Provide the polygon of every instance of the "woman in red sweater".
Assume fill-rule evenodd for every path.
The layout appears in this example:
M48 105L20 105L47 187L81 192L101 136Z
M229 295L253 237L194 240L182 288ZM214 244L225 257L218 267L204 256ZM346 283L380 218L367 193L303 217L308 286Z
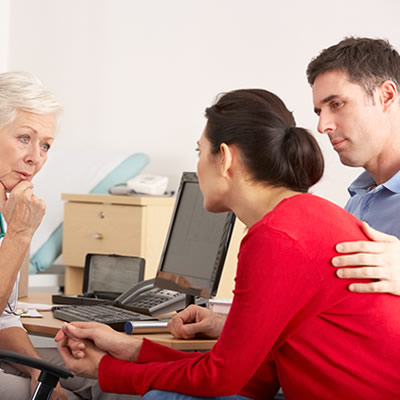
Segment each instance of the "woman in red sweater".
M222 95L214 105L206 110L207 123L198 143L199 156L198 175L206 209L213 212L233 211L249 229L240 246L233 302L226 322L216 326L216 333L220 334L218 341L209 353L185 353L119 333L104 325L93 323L75 323L66 325L58 334L59 350L68 368L77 374L98 378L103 391L146 394L144 399L191 399L200 397L272 399L281 384L286 399L400 399L400 303L395 296L383 294L360 295L347 290L348 283L335 278L335 271L330 262L337 243L352 240L366 240L358 220L339 207L307 192L321 177L323 172L323 157L315 140L307 130L296 127L293 117L279 98L266 90L236 90Z

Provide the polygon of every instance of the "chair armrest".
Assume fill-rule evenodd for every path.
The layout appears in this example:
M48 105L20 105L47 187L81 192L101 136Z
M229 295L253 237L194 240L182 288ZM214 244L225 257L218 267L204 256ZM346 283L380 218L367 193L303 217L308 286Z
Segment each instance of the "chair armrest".
M73 376L73 374L67 370L63 368L57 367L43 360L35 358L25 355L5 350L0 350L0 359L15 363L20 364L46 372L49 374L65 379Z

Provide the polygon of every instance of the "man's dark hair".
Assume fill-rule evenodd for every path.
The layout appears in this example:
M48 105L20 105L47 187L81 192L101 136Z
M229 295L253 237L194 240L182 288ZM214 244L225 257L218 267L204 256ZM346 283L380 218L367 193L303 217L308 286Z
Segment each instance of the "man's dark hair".
M392 80L400 92L400 55L387 40L381 39L362 38L348 37L337 44L325 49L309 63L306 71L308 82L312 86L319 75L325 72L333 70L342 71L346 73L351 81L360 85L366 92L372 98L374 90L386 80Z

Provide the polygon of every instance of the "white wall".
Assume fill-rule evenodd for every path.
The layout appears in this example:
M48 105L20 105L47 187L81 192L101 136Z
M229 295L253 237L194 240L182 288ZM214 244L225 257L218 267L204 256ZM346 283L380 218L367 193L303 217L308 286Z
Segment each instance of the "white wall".
M9 17L10 1L8 0L0 0L0 72L7 71L8 67L8 60L9 38L9 25L10 15Z
M37 74L59 97L66 107L57 143L58 148L129 149L148 153L152 160L146 172L169 175L172 188L177 185L182 170L194 170L196 165L195 143L204 125L203 111L219 92L244 87L263 87L278 93L294 112L299 124L314 129L317 121L312 110L311 91L306 81L305 70L309 60L322 49L338 41L347 35L386 37L400 50L399 24L400 4L397 0L338 0L334 2L311 1L204 0L200 1L180 0L13 0L10 5L9 69L25 69ZM346 187L359 171L341 166L327 139L320 137L327 163L325 178L315 189L317 193L343 205L347 197ZM54 170L54 179L60 179Z

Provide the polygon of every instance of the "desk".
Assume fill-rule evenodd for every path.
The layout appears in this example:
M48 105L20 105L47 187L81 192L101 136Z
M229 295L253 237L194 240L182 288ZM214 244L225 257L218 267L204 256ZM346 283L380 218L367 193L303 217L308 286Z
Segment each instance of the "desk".
M181 340L173 338L169 333L153 333L151 334L134 335L139 338L146 338L157 343L182 351L210 350L217 340L196 339L192 340ZM59 329L60 329L64 322L54 318L51 311L40 311L44 318L37 318L21 317L21 321L24 327L30 334L34 334L50 336L55 336ZM23 302L45 304L51 304L51 294L47 293L31 292L28 297L18 299Z

